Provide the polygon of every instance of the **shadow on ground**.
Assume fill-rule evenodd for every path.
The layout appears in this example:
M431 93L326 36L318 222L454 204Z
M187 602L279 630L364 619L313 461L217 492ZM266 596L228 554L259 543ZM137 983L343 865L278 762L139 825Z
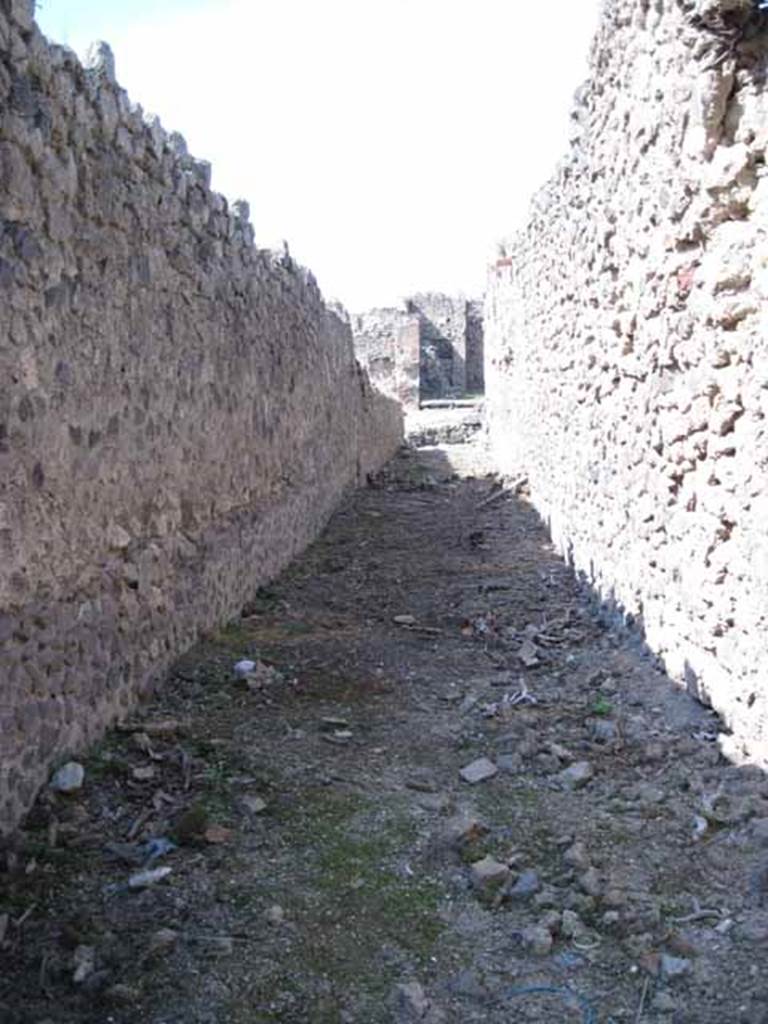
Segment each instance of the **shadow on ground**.
M0 883L0 1021L4 1024L156 1023L161 1024L383 1024L389 1022L663 1021L685 1024L768 1022L768 984L759 965L768 945L768 913L761 904L767 884L768 788L761 774L725 764L717 751L717 719L667 680L650 656L598 618L573 574L553 552L536 513L484 472L473 446L404 454L338 511L322 538L243 611L243 617L181 658L165 689L85 760L86 785L70 797L45 793L6 856ZM480 760L483 781L466 782L459 771ZM239 682L232 667L247 658L257 667Z

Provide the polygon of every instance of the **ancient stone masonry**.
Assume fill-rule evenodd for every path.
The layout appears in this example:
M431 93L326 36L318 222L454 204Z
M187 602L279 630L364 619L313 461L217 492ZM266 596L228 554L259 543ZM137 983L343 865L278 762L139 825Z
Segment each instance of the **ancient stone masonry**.
M83 68L70 50L48 44L34 24L30 0L0 0L0 832L16 823L55 760L94 739L109 721L123 714L200 633L235 615L260 584L270 578L318 533L343 492L394 453L403 432L397 403L376 393L355 360L350 326L325 306L314 279L286 254L256 249L245 203L231 207L209 188L210 168L187 154L183 141L134 108L116 82L109 48L97 48L91 68Z
M768 14L750 0L608 0L592 53L592 78L576 97L570 155L535 200L529 222L491 271L486 307L487 385L491 435L497 458L509 471L528 473L534 500L561 548L610 605L640 626L648 645L662 656L671 674L722 712L733 731L729 754L768 764L768 190L768 93L765 87Z
M357 354L377 384L389 393L396 395L406 408L418 407L419 400L463 395L467 392L483 392L483 316L481 303L439 293L423 293L407 298L403 309L376 309L352 318L352 324Z

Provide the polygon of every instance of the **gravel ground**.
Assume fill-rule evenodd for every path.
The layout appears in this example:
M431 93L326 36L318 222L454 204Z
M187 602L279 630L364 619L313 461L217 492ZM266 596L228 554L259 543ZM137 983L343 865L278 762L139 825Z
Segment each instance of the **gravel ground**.
M718 719L671 684L637 638L616 632L553 550L531 505L487 474L480 447L466 445L404 452L369 488L349 498L316 544L221 633L207 638L180 661L165 688L84 759L85 783L69 794L48 790L0 859L0 1021L4 1024L261 1024L356 1024L663 1021L667 1024L768 1023L768 907L768 784L759 772L725 763L717 748ZM254 662L244 678L235 679L234 664Z

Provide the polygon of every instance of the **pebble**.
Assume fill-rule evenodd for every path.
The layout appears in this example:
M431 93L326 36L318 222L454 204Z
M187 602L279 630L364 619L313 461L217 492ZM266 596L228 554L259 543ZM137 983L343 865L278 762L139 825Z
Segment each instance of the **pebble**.
M506 892L506 899L513 901L521 901L529 899L535 895L541 888L541 882L536 870L525 870L520 875L513 886Z
M137 989L125 984L119 983L110 987L104 994L105 998L110 1002L115 1004L127 1006L132 1006L138 1001L140 994Z
M474 886L479 889L486 892L499 887L508 880L510 873L508 866L496 860L492 856L488 856L472 864L470 869L471 879Z
M497 773L498 769L496 765L486 757L482 757L470 763L459 771L460 777L466 782L473 785L480 783L494 777Z
M586 894L595 898L599 897L602 891L602 886L597 872L594 867L589 867L586 872L579 877L579 883L581 887Z
M590 762L586 761L581 761L573 764L562 771L556 776L563 786L570 789L578 789L584 787L594 776L594 770Z
M673 980L683 976L690 971L691 963L687 958L676 957L663 953L660 958L660 973L662 977L668 980Z
M233 669L236 679L246 679L248 675L254 672L257 666L256 662L249 660L241 660L235 664Z
M415 981L404 983L396 985L395 994L396 1008L406 1021L415 1021L423 1019L429 1010L430 1002L421 984Z
M425 772L417 772L411 774L405 781L405 786L410 789L423 793L437 793L438 787L433 776Z
M77 762L71 761L62 766L54 775L50 784L52 789L61 793L71 793L80 790L83 784L85 776L85 771L83 765Z
M149 951L154 954L167 951L175 945L179 934L174 930L167 928L161 928L154 932L150 938L149 943Z
M525 946L534 954L540 956L545 956L549 954L553 945L553 937L548 928L541 925L528 926L522 933Z
M618 730L615 722L610 719L594 719L591 723L591 735L594 742L600 744L607 744L614 743L618 737Z
M668 992L662 990L656 994L652 1001L651 1006L656 1012L663 1013L670 1013L675 1011L677 1007L677 1003Z
M285 911L280 905L275 904L266 911L265 916L268 923L274 926L279 926L285 921Z
M512 774L516 774L522 771L523 767L523 761L519 754L502 754L498 756L496 763L500 771Z
M256 796L244 796L242 799L242 803L245 809L250 813L255 815L260 814L265 811L267 807L267 803L263 798Z
M130 876L128 880L128 887L133 890L143 889L149 887L166 878L171 874L173 869L170 867L166 866L139 872Z
M560 927L562 935L566 938L575 938L585 933L585 927L578 914L571 910L564 910L562 914Z
M415 625L417 620L413 615L407 614L401 614L393 617L393 621L395 624L408 626L411 625Z
M563 860L566 865L577 870L585 871L591 866L591 862L585 846L582 842L576 841L568 848L563 855Z
M73 963L74 971L72 981L77 985L81 984L93 973L95 966L96 951L94 946L79 945L75 949L73 955Z
M764 911L758 911L750 914L736 926L736 934L740 939L757 943L764 943L768 942L768 913Z

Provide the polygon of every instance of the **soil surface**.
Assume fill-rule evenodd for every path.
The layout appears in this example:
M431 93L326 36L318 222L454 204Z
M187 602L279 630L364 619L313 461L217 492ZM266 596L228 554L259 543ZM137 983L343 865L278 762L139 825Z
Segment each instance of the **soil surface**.
M620 634L552 549L539 519L523 496L486 474L477 447L405 451L369 488L350 497L317 543L219 635L208 638L181 660L163 690L85 759L85 783L69 795L47 790L0 862L0 1021L4 1024L357 1024L662 1021L677 1024L768 1022L768 908L768 786L760 773L725 763L717 748L718 720L669 682L637 637ZM255 665L239 680L234 666L245 659Z

